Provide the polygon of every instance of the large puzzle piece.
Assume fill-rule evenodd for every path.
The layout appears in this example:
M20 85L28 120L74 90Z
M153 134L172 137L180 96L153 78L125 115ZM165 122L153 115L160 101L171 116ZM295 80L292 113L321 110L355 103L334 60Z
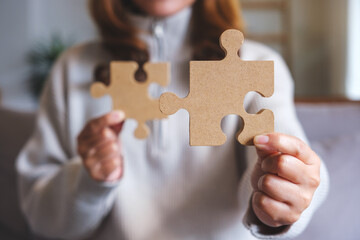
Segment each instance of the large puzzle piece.
M165 63L147 63L143 66L147 74L147 80L144 82L137 82L133 76L138 68L138 64L136 62L128 61L116 61L111 63L110 70L111 74L110 85L107 86L99 82L92 84L91 89L91 95L96 98L109 94L112 98L114 110L123 110L127 119L131 118L137 120L138 126L135 132L135 137L142 139L147 137L149 133L149 129L146 125L146 121L156 119L167 118L159 109L159 103L158 99L153 99L149 96L148 91L149 85L152 83L157 83L162 86L166 86L169 81L169 64Z
M251 91L256 91L264 97L269 97L273 94L274 88L274 65L273 61L243 61L238 57L238 52L244 40L243 34L237 30L227 30L221 35L220 40L221 46L227 55L222 61L190 61L190 92L186 98L181 99L172 93L165 93L160 96L160 108L163 113L168 115L176 113L180 108L184 108L189 112L190 118L190 145L195 146L212 146L221 145L226 142L226 137L221 128L221 121L224 116L231 114L239 115L243 120L243 129L237 133L237 138L240 143L246 145L252 145L254 136L265 133L273 132L274 128L274 118L273 113L269 110L262 110L256 114L249 114L245 111L243 102L246 94Z

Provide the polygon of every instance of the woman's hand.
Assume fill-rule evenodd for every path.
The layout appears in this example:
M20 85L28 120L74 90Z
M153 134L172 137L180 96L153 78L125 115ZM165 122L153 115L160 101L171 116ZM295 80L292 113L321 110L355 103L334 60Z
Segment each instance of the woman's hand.
M278 227L292 224L298 220L301 214L309 205L315 191L319 185L320 181L320 166L321 162L316 153L311 150L311 148L298 138L278 133L274 133L255 137L254 142L259 157L252 174L251 181L254 191L252 198L252 208L257 217L265 224L272 227Z
M123 172L123 161L121 151L121 145L118 136L121 130L124 120L125 114L120 111L114 111L99 118L91 120L84 128L78 137L78 152L82 158L84 165L92 178L98 181L105 181L112 182L120 179Z

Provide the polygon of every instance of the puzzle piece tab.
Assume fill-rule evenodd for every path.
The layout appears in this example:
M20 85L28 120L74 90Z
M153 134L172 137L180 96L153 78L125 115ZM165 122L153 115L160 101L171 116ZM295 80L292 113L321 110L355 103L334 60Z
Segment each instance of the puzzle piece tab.
M158 99L153 99L149 96L148 91L149 85L152 83L157 83L162 86L166 86L169 81L169 63L145 63L144 68L147 74L147 80L144 82L137 82L133 76L138 68L138 63L131 61L116 61L111 63L110 69L111 75L110 85L108 86L99 82L92 84L91 89L91 95L96 98L109 94L112 98L114 110L123 110L127 119L136 119L139 125L135 131L135 137L142 139L148 137L149 131L145 121L165 118L168 117L160 111Z
M269 110L262 110L256 114L249 114L245 111L243 103L245 95L251 91L256 91L264 97L269 97L273 94L274 88L274 65L273 61L243 61L238 57L238 52L244 40L243 34L237 30L227 30L220 36L220 44L226 54L225 59L218 61L190 61L190 92L186 98L181 99L172 93L165 93L160 96L160 108L163 113L169 115L173 114L181 108L185 109L189 112L190 118L190 145L195 146L214 146L221 145L226 142L226 137L221 128L221 121L226 115L233 114L239 115L243 120L243 129L237 133L237 138L240 143L246 145L252 145L254 136L274 131L274 118L273 113Z

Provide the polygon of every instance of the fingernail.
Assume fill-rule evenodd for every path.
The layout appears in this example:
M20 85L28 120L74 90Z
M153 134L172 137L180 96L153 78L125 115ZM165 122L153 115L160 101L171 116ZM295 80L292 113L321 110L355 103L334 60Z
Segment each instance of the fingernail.
M119 121L124 119L125 117L125 113L122 111L114 111L112 114L112 116L115 121Z
M257 135L259 136L255 136L254 140L254 144L257 145L263 145L268 143L269 141L269 137L266 135Z

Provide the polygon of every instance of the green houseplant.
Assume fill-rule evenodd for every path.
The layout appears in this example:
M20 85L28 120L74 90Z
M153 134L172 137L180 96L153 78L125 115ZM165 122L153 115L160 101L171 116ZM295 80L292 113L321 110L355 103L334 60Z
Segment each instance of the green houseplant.
M30 67L29 86L31 91L36 98L40 96L48 75L54 63L61 53L65 50L70 46L70 42L62 39L58 34L53 34L48 42L41 42L35 45L33 49L30 50L26 58L27 63L31 66Z

